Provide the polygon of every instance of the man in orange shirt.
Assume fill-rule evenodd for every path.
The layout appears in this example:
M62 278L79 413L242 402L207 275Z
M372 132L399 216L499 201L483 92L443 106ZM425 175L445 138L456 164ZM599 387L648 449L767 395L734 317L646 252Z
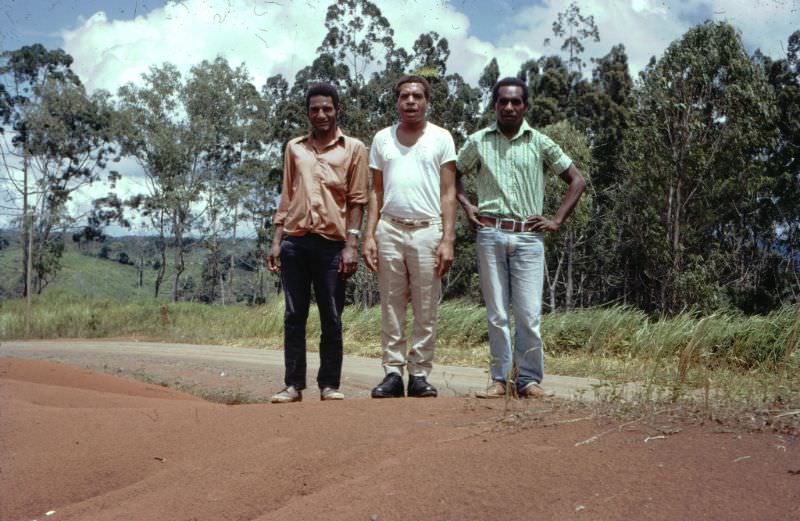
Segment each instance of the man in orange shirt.
M312 285L320 316L321 334L319 349L320 365L317 379L321 400L340 400L345 397L339 390L343 352L341 315L344 307L345 280L356 271L358 260L358 240L368 185L368 164L366 148L361 141L344 135L338 127L339 98L335 87L327 84L318 84L311 87L306 94L307 115L313 128L309 134L293 139L285 146L284 173L280 204L273 220L275 230L268 260L269 271L280 273L285 297L284 332L285 388L272 397L273 404L302 401L302 391L306 386L306 328Z

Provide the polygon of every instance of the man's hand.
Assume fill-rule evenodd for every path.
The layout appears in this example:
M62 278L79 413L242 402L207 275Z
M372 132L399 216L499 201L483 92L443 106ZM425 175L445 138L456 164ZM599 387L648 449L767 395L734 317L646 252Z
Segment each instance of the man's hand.
M454 251L453 242L448 240L442 240L437 247L435 255L435 265L437 277L442 278L449 270L452 265L454 257Z
M461 204L463 208L467 217L470 227L473 231L482 228L486 226L478 220L478 207L470 203Z
M362 255L368 269L376 273L378 269L378 248L374 236L366 236L363 241L363 251Z
M280 243L273 242L271 246L267 260L268 262L268 268L270 272L276 273L280 272L280 252L281 250Z
M344 279L351 277L356 272L358 263L358 255L356 249L352 246L346 245L342 250L339 263L339 270L340 276Z
M560 224L553 220L541 215L535 216L529 216L525 223L533 223L533 231L540 232L558 232L560 229Z

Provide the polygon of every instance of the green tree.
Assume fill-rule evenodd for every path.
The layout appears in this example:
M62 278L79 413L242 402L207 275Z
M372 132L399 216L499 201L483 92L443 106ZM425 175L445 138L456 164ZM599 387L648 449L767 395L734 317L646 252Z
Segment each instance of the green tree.
M394 47L393 30L387 20L376 5L368 0L338 0L329 6L326 15L325 26L328 32L316 52L330 54L339 63L347 66L352 84L358 87L365 85L365 72L373 64L381 65L380 59L388 60Z
M800 219L800 161L798 152L800 148L800 31L795 31L788 39L786 57L774 61L757 53L774 93L777 110L776 121L779 135L770 154L769 172L774 181L771 192L764 191L759 198L761 215L770 223L769 230L774 231L774 237L764 241L765 248L769 250L769 255L761 255L760 260L767 263L760 277L754 280L750 291L742 295L742 300L760 304L759 308L776 306L780 303L800 300Z
M625 141L624 163L625 177L616 194L617 214L623 222L623 254L628 263L626 277L639 305L645 308L673 312L692 306L711 308L726 304L725 286L738 284L749 268L740 261L745 250L753 248L760 238L752 233L758 227L757 196L768 183L760 155L770 147L774 133L774 104L762 71L749 58L735 29L727 24L710 22L691 29L680 39L670 45L660 60L652 63L643 73L632 125Z
M499 80L500 74L499 67L496 58L492 58L488 64L484 68L479 78L478 85L483 95L485 101L490 101L491 97L491 91L496 82ZM488 110L492 110L490 106Z
M251 82L246 68L242 65L233 69L224 58L219 57L213 62L204 61L192 68L183 90L188 121L193 133L199 140L203 149L198 158L204 174L202 191L203 213L198 229L203 234L202 243L210 250L209 261L219 263L225 261L226 269L214 265L210 271L219 275L212 293L223 303L237 300L233 288L236 244L246 187L239 179L240 174L247 175L242 169L246 157L257 161L263 153L260 137L263 131L260 115L263 100ZM232 244L227 255L223 254L222 236L231 238ZM210 281L204 280L203 286Z
M585 133L591 148L593 169L590 187L592 196L591 214L586 232L591 249L583 249L583 255L590 255L593 260L592 267L585 283L582 304L591 306L597 298L602 301L612 301L620 297L624 301L625 293L621 267L630 260L621 256L619 217L615 200L617 187L623 176L621 158L625 140L633 112L634 86L628 70L627 56L623 45L615 45L606 56L595 60L591 87L576 98L577 124Z
M76 190L101 179L104 173L112 183L118 179L118 173L107 169L109 161L118 160L110 129L113 113L107 94L103 91L88 95L77 76L71 69L72 58L61 50L48 50L39 43L13 51L3 52L0 58L0 116L2 120L0 134L11 133L8 139L0 139L0 155L11 184L17 191L22 203L21 216L24 248L23 269L23 294L41 291L59 270L64 239L55 231L72 224L72 216L68 215L66 204Z
M563 121L546 127L541 131L554 140L573 161L584 177L590 189L584 193L562 231L557 234L549 234L546 238L547 251L545 277L550 310L555 312L560 302L567 311L571 309L582 300L586 282L592 271L594 260L593 255L581 254L581 250L586 250L590 232L590 218L593 199L591 180L593 169L591 152L584 134L572 126L568 121ZM547 175L545 183L544 215L551 215L556 212L566 191L566 184L556 175Z
M552 23L552 30L556 38L564 38L560 49L565 52L569 57L566 63L570 73L576 72L579 78L585 65L586 65L581 56L585 50L583 42L587 40L598 42L600 39L598 27L594 21L594 15L584 16L574 0L564 11L558 13L557 20ZM550 39L544 39L544 46L550 45Z
M443 77L446 75L447 69L446 63L449 58L450 54L449 44L446 38L442 38L437 32L429 32L420 35L415 42L412 48L413 52L413 56L410 63L410 67L419 73L423 73L430 76Z
M549 56L534 60L529 60L523 64L517 76L528 84L530 98L530 109L528 113L528 120L531 125L539 128L556 123L568 118L573 90L569 71L561 58L557 56Z
M199 201L204 185L206 171L202 160L207 150L203 132L195 133L187 118L187 112L181 75L173 65L165 64L160 67L151 67L150 72L143 74L140 85L128 84L120 88L118 95L123 116L119 137L125 151L136 158L148 179L148 194L135 199L150 217L159 233L161 252L160 270L155 282L155 294L157 298L166 266L166 231L170 233L174 250L172 290L171 297L173 303L179 299L181 287L180 279L185 269L184 259L189 246L185 238L196 222L195 204Z

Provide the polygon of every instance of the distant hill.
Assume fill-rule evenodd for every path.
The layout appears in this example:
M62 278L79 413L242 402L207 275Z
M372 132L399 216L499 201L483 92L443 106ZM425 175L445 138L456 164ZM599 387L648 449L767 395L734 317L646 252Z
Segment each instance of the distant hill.
M69 236L65 242L65 250L61 260L62 268L45 288L42 293L57 292L92 298L105 298L115 300L148 299L153 298L159 258L156 247L156 236L126 236L122 237L108 237L105 241L77 243ZM235 267L233 275L236 299L240 301L248 301L258 294L259 278L266 292L274 292L276 277L263 269L261 274L256 271L254 256L255 240L238 240L235 246ZM22 289L22 249L16 234L0 232L0 299L21 297ZM210 251L196 242L185 258L185 270L181 277L182 300L208 300L213 296L219 302L218 287L213 292L209 281L204 281L204 267ZM174 249L167 248L167 268L158 300L170 301L172 285ZM226 240L223 257L223 265L229 265L228 257L234 244ZM230 301L230 290L226 287L226 300ZM140 264L142 284L139 285ZM227 280L227 267L224 271Z

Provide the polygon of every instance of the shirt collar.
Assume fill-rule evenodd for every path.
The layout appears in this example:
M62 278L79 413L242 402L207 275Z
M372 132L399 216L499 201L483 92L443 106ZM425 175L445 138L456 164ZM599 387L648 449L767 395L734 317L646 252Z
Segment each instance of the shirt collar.
M321 149L326 149L338 143L344 143L346 137L344 133L337 127L335 138L330 142L324 145ZM301 142L309 141L312 136L312 131L309 131L309 133L302 137Z
M520 137L526 133L532 133L533 129L528 123L524 118L517 132L509 141L513 141ZM488 128L488 132L496 132L502 134L495 120Z

